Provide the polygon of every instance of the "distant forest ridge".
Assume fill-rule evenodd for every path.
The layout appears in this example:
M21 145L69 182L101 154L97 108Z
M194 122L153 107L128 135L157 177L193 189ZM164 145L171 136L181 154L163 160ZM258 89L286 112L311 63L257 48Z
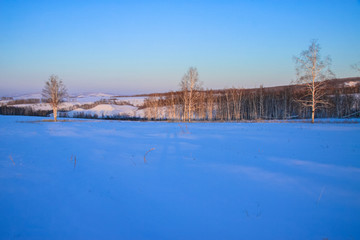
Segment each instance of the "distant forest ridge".
M360 77L350 77L346 78L337 78L331 79L324 81L330 86L332 86L336 88L340 88L344 86L346 87L345 83L352 82L354 82L354 84L360 84ZM173 93L179 92L179 90L175 91L162 92L154 93L143 94L127 95L116 95L113 97L143 97L160 96L164 97L170 95ZM283 85L267 87L262 87L264 91L278 91L283 90L287 88L294 88L294 89L303 87L305 85L303 84L290 84L288 85ZM223 93L228 90L231 89L241 89L245 91L255 91L260 88L261 88L261 84L259 87L251 88L234 87L230 88L218 89L209 89L205 87L202 91L211 91L214 93Z

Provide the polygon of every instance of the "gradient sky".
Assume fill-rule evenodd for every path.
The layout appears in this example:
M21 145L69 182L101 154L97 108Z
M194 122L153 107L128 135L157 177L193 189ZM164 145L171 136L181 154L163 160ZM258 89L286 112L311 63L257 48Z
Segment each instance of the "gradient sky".
M308 48L311 39L318 39L321 46L323 55L330 55L333 60L332 69L337 77L359 76L350 66L360 61L360 0L320 0L226 1L104 1L35 1L0 0L0 96L21 93L40 92L45 82L51 74L56 74L62 79L70 92L104 92L120 94L131 94L177 90L182 77L190 66L197 67L200 78L205 88L244 87L272 86L288 84L295 79L293 56Z

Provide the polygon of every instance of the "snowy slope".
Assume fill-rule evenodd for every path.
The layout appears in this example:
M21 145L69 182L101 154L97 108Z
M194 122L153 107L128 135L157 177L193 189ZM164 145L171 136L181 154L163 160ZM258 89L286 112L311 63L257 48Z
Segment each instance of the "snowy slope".
M117 103L124 102L126 102L134 106L139 106L143 105L145 97L116 97L115 95L100 93L93 94L95 93L91 94L83 95L76 95L71 97L71 101L73 101L81 103L91 103L102 100L116 100Z
M48 110L48 111L52 110L52 108L50 104L46 103L38 103L34 104L23 104L9 105L15 107L24 108L28 107L33 109L34 110ZM59 110L66 110L77 105L78 105L82 104L78 102L64 102L59 105Z
M102 100L103 99L109 99L113 97L114 96L110 94L100 93L88 93L90 94L85 94L75 95L71 96L71 98L74 102L75 101L82 103L91 103Z
M48 111L52 110L52 106L51 108L50 104L46 103L38 103L34 104L20 104L12 105L10 106L21 108L32 108L34 110L50 110Z
M59 106L59 111L70 111L65 114L69 117L77 116L80 114L84 114L88 116L111 117L118 116L139 117L143 117L144 115L143 111L138 111L138 107L142 106L144 102L145 97L116 97L115 95L103 93L90 93L88 94L78 94L70 96L68 99ZM13 104L8 106L14 107L25 108L31 108L36 111L37 110L52 110L51 106L46 103L27 103L25 104ZM114 104L100 104L90 109L84 109L80 107L87 104L93 104L98 101L103 101L101 100L110 101L115 101L116 105ZM41 94L28 94L14 97L13 100L28 99L41 99ZM0 105L5 105L11 100L1 100ZM64 115L63 113L60 114Z
M80 108L78 108L74 110L67 113L68 118L69 117L73 117L80 114L81 113L83 113L87 115L93 116L97 115L99 117L105 116L113 117L120 116L124 116L135 117L137 108L132 106L126 105L121 105L105 104L101 104L87 110Z
M113 94L101 93L87 93L83 94L70 94L69 99L67 99L71 102L86 103L92 103L97 101L104 100L114 99L119 102L123 102L124 101L128 102L133 105L136 106L142 105L146 97L130 97L132 96L124 97L119 97ZM27 94L14 96L12 97L14 100L27 99L41 99L42 97L41 93L34 93L32 94Z
M66 122L39 122L43 118L29 117L0 116L0 239L296 239L360 239L360 233L360 155L360 124L323 123L319 124L297 123L197 123L186 124L158 122L135 122L82 120Z
M127 102L132 105L137 107L142 106L146 97L116 97L116 101L119 102Z
M29 94L17 95L12 98L14 99L18 99L16 100L21 99L40 99L42 98L42 94L40 93L31 93L33 94Z

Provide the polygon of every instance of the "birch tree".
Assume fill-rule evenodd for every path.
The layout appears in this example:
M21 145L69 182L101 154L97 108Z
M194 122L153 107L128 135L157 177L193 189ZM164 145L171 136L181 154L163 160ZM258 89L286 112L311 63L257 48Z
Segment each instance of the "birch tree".
M199 92L197 91L201 90L201 83L200 83L197 69L193 67L190 67L186 74L183 77L180 83L181 91L182 91L183 105L183 121L188 121L190 122L193 117L193 114L195 110L195 104L199 97Z
M325 80L333 76L333 74L329 68L331 64L331 59L328 55L323 61L320 52L320 46L316 40L312 40L310 45L308 49L302 52L298 57L294 57L295 63L296 65L297 83L304 84L306 90L306 94L300 98L295 100L300 103L305 107L311 107L311 122L314 123L315 113L316 109L323 107L329 104L324 98L325 92Z
M57 120L57 112L60 104L63 102L67 95L67 90L65 86L58 76L54 75L51 75L48 80L48 81L45 82L45 86L42 91L42 96L51 106L53 110L53 115L55 123Z

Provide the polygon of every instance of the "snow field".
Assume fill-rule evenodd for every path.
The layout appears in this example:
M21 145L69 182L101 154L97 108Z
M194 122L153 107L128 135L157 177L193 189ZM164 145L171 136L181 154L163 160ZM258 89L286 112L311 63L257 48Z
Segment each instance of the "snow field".
M360 124L324 123L320 124L296 123L198 123L136 122L77 120L65 122L40 122L44 118L0 116L0 239L255 239L360 239L360 155Z

